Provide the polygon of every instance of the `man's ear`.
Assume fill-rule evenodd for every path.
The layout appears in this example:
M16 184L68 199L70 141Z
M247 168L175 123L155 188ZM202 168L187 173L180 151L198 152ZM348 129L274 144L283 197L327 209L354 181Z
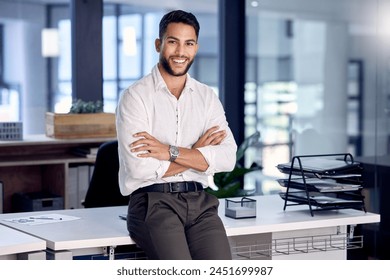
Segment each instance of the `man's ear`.
M161 39L157 38L155 41L155 48L157 52L160 52L161 48Z

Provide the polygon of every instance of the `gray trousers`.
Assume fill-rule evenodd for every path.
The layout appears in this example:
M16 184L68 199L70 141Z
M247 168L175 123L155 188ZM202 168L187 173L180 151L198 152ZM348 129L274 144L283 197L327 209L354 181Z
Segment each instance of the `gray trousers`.
M152 192L135 194L130 197L127 220L127 226L131 237L136 243L145 253L149 259L182 260L188 260L192 259L203 260L232 259L230 248L225 229L218 215L218 208L219 202L216 197L203 191L200 192L176 193L168 193Z

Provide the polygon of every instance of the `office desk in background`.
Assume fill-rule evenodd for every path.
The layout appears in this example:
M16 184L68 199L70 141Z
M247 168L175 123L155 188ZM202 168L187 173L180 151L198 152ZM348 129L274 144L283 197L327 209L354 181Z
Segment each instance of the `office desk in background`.
M335 211L319 211L312 217L307 205L289 207L283 212L284 201L277 195L251 197L257 200L257 218L235 220L224 216L225 201L221 199L219 212L230 240L234 259L346 259L347 244L349 237L347 231L349 225L377 223L381 220L379 215L351 209L346 209ZM129 237L125 221L118 216L127 213L127 206L34 212L34 215L54 213L79 217L80 219L72 221L29 226L6 221L6 219L23 217L24 213L0 214L0 223L45 240L48 250L52 252L54 259L71 258L87 255L100 254L105 254L113 258L116 249L122 246L134 245L133 240Z

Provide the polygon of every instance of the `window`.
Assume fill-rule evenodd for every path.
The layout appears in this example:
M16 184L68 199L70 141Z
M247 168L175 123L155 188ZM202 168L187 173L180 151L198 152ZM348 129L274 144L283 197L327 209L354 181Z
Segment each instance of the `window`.
M10 83L5 80L5 70L4 63L5 65L4 54L4 27L0 22L0 122L13 122L21 120L21 102L20 85L16 83Z
M161 17L161 12L140 12L130 6L105 4L104 8L103 27L103 87L104 109L107 112L114 112L118 101L118 98L122 91L134 82L150 71L157 59L154 48L154 40L158 33L158 22Z
M72 103L72 75L71 40L71 23L69 19L63 19L58 22L58 28L60 39L60 54L58 59L53 59L53 65L58 67L52 69L54 73L58 73L57 79L59 83L52 86L55 88L54 101L54 112L59 113L67 113Z
M112 5L106 4L104 8L103 31L103 74L104 82L103 86L104 108L106 112L114 112L118 101L119 96L123 90L139 79L150 72L152 68L158 61L158 53L155 51L154 42L158 35L158 24L164 12L160 10L144 10L129 6L119 5ZM217 43L218 39L217 32L217 20L215 15L211 13L209 14L201 13L196 15L202 27L208 25L206 30L202 29L200 37L200 43L201 47L193 64L190 70L190 75L214 88L218 94L218 66Z
M165 11L159 9L104 3L103 18L103 98L105 112L114 112L120 95L123 90L142 77L149 73L158 60L158 55L154 47L154 42L158 35L158 24ZM51 19L54 27L59 29L60 39L60 56L50 59L52 105L54 111L58 113L64 113L68 112L72 102L71 25L69 14L64 13L70 8L62 6L58 7L54 6L51 9ZM212 13L196 13L201 26L209 26L202 29L200 38L201 48L193 65L189 71L192 76L209 85L218 93L218 62L217 47L218 35L217 17Z

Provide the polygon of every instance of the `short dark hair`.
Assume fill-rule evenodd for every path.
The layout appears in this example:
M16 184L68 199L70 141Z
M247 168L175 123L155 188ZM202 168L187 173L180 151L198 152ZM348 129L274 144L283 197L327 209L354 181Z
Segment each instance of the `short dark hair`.
M191 13L180 10L174 10L164 15L161 20L159 26L159 38L162 39L163 35L166 33L167 27L170 23L182 23L190 25L195 29L196 36L198 39L199 34L200 26L198 21L196 17Z

